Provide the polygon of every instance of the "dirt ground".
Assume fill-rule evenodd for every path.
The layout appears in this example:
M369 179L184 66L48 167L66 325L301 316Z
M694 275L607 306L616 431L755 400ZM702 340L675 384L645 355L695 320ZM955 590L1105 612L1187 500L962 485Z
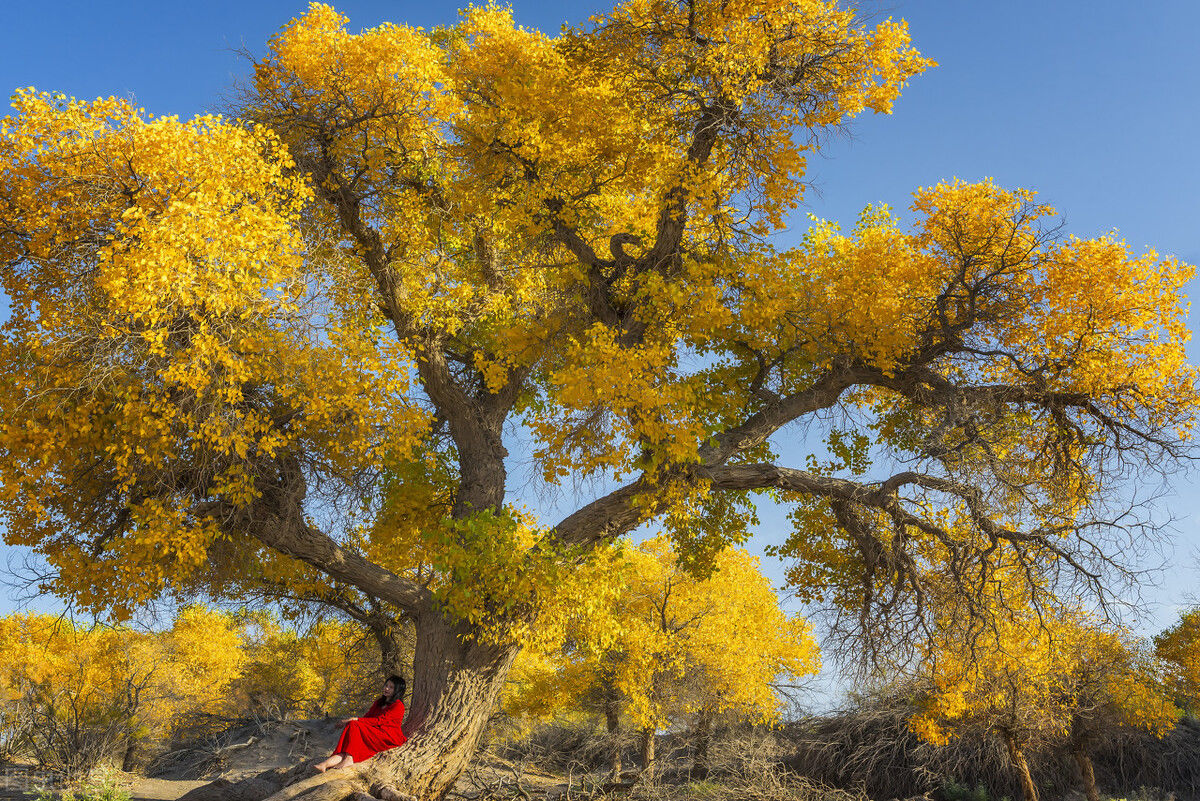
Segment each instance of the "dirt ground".
M130 774L118 774L117 783L130 794L133 801L173 801L192 789L206 784L207 780L167 779L141 777ZM36 791L46 783L46 778L24 765L0 765L0 801L28 801Z
M336 744L342 728L340 721L333 719L316 719L279 722L265 725L248 725L227 732L219 743L174 754L158 761L158 767L148 775L169 780L223 778L235 781L273 768L294 765L301 761L312 761L328 755Z
M219 778L235 781L279 767L289 767L303 761L313 762L330 754L341 731L341 723L335 718L279 722L266 725L248 725L228 731L217 741L190 749L177 751L159 758L146 776L127 773L115 773L115 782L130 794L133 801L173 801L190 791ZM463 797L474 798L483 790L496 790L513 782L516 766L493 754L488 754L473 765L460 780L459 789ZM26 793L45 783L43 775L25 765L0 766L0 801L29 801ZM563 777L543 772L528 765L520 768L520 788L533 797L553 799L568 789Z
M203 780L177 780L137 777L132 780L128 789L134 801L173 801L191 790L209 783Z
M229 733L218 743L169 755L150 776L117 773L115 777L116 783L131 794L133 801L173 801L191 790L218 778L236 780L274 768L293 765L302 760L312 760L328 754L336 743L341 727L337 720L287 721L269 726L247 726ZM48 776L25 765L0 764L0 801L26 801L36 789L46 784Z

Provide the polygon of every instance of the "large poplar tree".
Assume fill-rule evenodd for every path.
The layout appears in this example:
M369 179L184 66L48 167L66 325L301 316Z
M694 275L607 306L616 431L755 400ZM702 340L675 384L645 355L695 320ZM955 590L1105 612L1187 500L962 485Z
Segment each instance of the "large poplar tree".
M152 118L119 99L84 102L23 90L0 135L0 262L13 313L4 327L0 491L8 542L33 546L58 572L51 589L119 615L164 592L230 595L261 582L341 603L377 621L412 620L418 634L406 746L352 768L305 780L277 796L334 798L387 783L427 800L443 797L470 757L521 641L537 636L539 600L587 563L590 550L657 518L696 570L747 527L754 497L770 492L795 505L796 530L779 543L797 582L853 619L920 624L927 585L966 601L999 561L1096 583L1107 480L1177 455L1197 408L1194 373L1184 360L1181 288L1191 268L1111 241L1063 238L1048 207L990 184L944 184L916 193L912 231L877 209L848 234L823 225L787 251L770 244L802 197L807 157L828 133L862 111L887 112L905 81L927 67L900 22L862 23L850 12L817 0L632 0L556 38L515 26L509 10L475 6L453 27L429 32L390 23L355 35L332 8L316 4L272 39L246 90L239 120ZM607 487L559 520L538 519L519 506L506 457L518 442L548 485ZM782 464L789 429L834 409L871 423L832 442L833 463ZM884 453L898 469L876 481L863 477L863 460Z

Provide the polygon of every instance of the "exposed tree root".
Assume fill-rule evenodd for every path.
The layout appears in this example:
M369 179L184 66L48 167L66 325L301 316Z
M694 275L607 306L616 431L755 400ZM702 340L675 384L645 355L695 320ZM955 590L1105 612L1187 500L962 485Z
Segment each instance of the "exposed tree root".
M391 785L372 785L379 775L366 764L312 775L312 765L306 763L295 768L270 770L235 782L219 779L189 792L181 797L181 801L417 801L416 797L401 792Z
M262 801L308 772L308 765L303 765L298 767L269 770L235 782L225 779L218 779L183 795L179 801Z
M306 801L343 801L360 792L365 793L370 789L365 769L356 765L351 767L327 771L306 777L285 786L265 799L265 801L290 801L294 799L302 799Z
M312 765L306 763L289 769L270 770L235 782L219 779L182 796L180 801L289 801L294 798L309 801L341 801L354 797L356 793L367 793L371 787L366 768L356 766L312 775Z

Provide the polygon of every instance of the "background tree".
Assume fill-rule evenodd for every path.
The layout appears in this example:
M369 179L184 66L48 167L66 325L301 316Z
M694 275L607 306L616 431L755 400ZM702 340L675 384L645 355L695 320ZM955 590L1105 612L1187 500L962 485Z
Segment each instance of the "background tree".
M135 631L122 627L114 628L110 635L119 640L126 638L140 640L145 650L141 657L149 668L149 683L143 695L122 768L131 771L138 761L137 753L147 744L163 744L206 729L205 723L219 717L227 719L230 715L228 700L231 687L245 667L245 646L244 627L233 615L197 605L191 605L178 610L169 629L161 632Z
M757 560L739 548L724 549L714 560L711 573L700 579L680 566L674 546L661 534L628 551L626 569L607 573L615 587L604 607L585 607L566 629L563 648L549 654L524 651L515 673L522 680L504 704L510 713L546 715L573 708L603 712L609 733L616 735L621 718L629 719L641 733L643 770L651 766L654 731L682 724L695 728L695 771L705 772L713 725L721 719L766 723L778 721L782 702L775 687L783 680L815 674L820 668L819 650L806 620L784 614L769 580L759 572ZM614 743L613 773L620 777L620 741Z
M228 687L240 670L242 654L240 634L228 617L197 608L183 609L171 630L158 634L119 627L77 625L69 620L48 615L14 614L0 620L0 680L13 718L24 723L13 749L33 756L41 764L79 778L104 761L114 760L130 770L140 746L148 741L167 741L196 716L210 714L224 706Z
M1154 638L1156 654L1168 667L1168 681L1177 703L1194 717L1200 710L1200 610L1190 610L1183 613L1177 623Z
M244 668L230 687L225 711L227 715L237 710L270 719L297 717L353 716L362 712L379 693L383 680L378 671L380 656L377 644L363 627L352 622L322 621L304 630L283 624L268 614L256 614L245 622Z
M1069 747L1079 769L1088 801L1100 801L1090 752L1093 748L1121 728L1145 729L1155 736L1163 737L1173 729L1181 712L1172 702L1164 677L1163 665L1127 632L1102 630L1085 626L1080 632L1074 647L1068 685L1072 703Z
M120 757L133 735L143 695L152 679L152 666L136 658L144 643L116 637L113 631L99 627L78 629L69 622L43 615L14 615L0 621L0 637L5 693L14 718L26 724L14 749L32 757L39 763L77 779L104 761Z
M937 564L961 598L982 592L1001 549L1048 588L1074 581L1102 591L1106 553L1087 532L1113 522L1111 483L1137 464L1168 464L1190 433L1197 400L1178 291L1191 269L1115 241L1066 239L1030 193L955 182L919 191L911 233L881 209L869 212L850 236L821 225L791 251L769 244L803 194L806 153L861 111L887 112L905 81L928 66L897 21L868 26L832 4L794 0L637 0L554 38L516 26L506 9L470 8L456 27L430 32L388 24L353 35L333 9L316 3L271 40L238 112L247 120L148 118L129 104L20 93L0 136L0 260L12 311L0 347L11 370L0 383L0 494L8 541L34 547L60 572L54 589L117 616L164 592L236 592L221 576L273 576L350 591L355 606L417 627L408 746L352 769L305 780L327 798L391 781L422 798L441 798L469 759L521 643L538 638L541 600L597 548L657 518L695 570L747 530L754 495L781 493L799 505L798 528L781 547L797 582L873 635L897 642L929 622L926 577ZM840 408L901 470L880 476L783 464L788 427ZM600 492L559 520L536 520L514 504L505 458L512 443L525 443L548 486L595 479Z
M1099 799L1089 751L1101 736L1120 726L1144 728L1161 737L1171 730L1180 714L1164 692L1157 667L1128 642L1128 635L1104 630L1084 612L1048 614L1027 605L999 608L988 631L976 632L952 619L944 620L944 633L924 661L923 674L929 685L910 724L921 738L937 745L963 733L995 733L1005 746L1026 801L1036 801L1038 794L1026 757L1031 747L1064 744L1076 761L1089 801Z

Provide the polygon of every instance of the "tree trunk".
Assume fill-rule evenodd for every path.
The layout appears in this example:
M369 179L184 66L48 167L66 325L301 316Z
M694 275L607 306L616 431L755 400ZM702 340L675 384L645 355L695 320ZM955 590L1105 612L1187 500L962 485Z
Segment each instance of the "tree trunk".
M417 620L417 639L411 702L406 711L404 729L408 740L403 746L384 752L352 767L306 778L271 795L268 801L340 801L357 792L389 786L423 801L441 801L472 758L518 649L515 645L492 645L479 642L466 627L452 625L436 612L427 612Z
M622 754L622 745L619 726L620 702L618 691L613 685L609 684L604 691L604 710L607 730L612 749L611 756L611 781L620 782L623 771Z
M707 777L709 770L709 749L712 739L713 717L711 709L704 705L699 714L694 735L694 744L693 763L691 773L693 778L702 779Z
M384 623L372 623L369 627L380 648L382 676L398 675L406 678L411 675L414 655L414 640L411 623L405 620L397 620Z
M1097 787L1092 763L1082 744L1076 743L1073 749L1073 755L1081 775L1085 793L1089 801L1100 801L1100 796Z
M136 770L138 766L139 749L137 740L132 739L127 742L123 757L121 770L128 773Z
M1026 759L1021 751L1015 738L1010 731L1001 729L1000 734L1004 741L1011 761L1018 775L1025 801L1038 801L1038 793L1032 779Z
M643 728L640 734L640 748L641 764L643 771L648 771L653 767L655 760L655 730L652 728Z

